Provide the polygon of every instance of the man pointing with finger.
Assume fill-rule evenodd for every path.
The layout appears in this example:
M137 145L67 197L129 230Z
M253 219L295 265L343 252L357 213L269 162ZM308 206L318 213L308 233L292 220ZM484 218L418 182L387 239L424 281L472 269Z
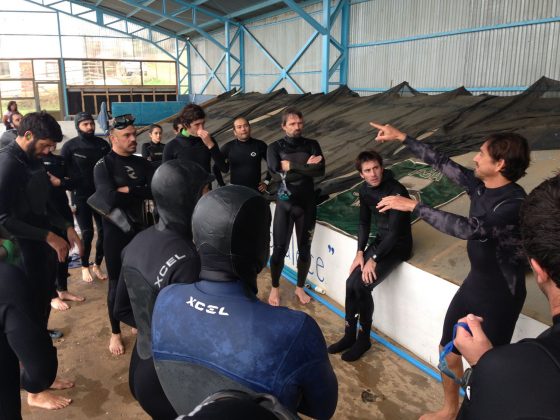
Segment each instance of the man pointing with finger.
M483 327L486 334L495 345L509 344L526 295L525 280L525 261L521 245L519 225L519 211L526 194L516 181L523 176L530 162L529 146L526 139L515 133L505 133L493 134L487 138L474 158L475 171L465 168L425 144L414 139L392 126L370 123L373 127L378 129L377 142L401 141L412 153L437 169L453 181L465 189L471 201L468 218L435 209L407 198L397 196L385 197L377 206L381 212L393 209L404 211L415 211L418 216L438 230L466 241L471 270L452 300L446 314L440 345L440 349L452 339L453 327L457 320L473 312L485 318ZM444 406L440 411L424 415L421 419L456 419L459 401L458 385L448 376L442 375L444 391ZM462 376L462 363L459 351L455 350L445 357L449 368L458 377Z
M376 151L364 151L359 154L355 162L355 166L364 182L359 190L360 214L358 236L358 251L349 271L350 275L346 282L345 315L345 333L342 339L328 347L328 351L332 354L342 352L342 361L356 361L371 347L370 336L374 306L372 292L398 264L410 258L412 247L411 220L409 212L393 210L381 214L375 206L385 197L392 195L409 196L405 187L394 179L390 170L384 170L382 157ZM372 214L377 226L377 234L371 244L367 247L370 234ZM356 339L358 317L361 327L360 331Z

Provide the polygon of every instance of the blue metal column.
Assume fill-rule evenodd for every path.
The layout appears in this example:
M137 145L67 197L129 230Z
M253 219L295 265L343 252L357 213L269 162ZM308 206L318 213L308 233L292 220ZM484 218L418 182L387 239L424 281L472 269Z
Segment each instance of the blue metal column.
M226 20L224 28L224 36L226 51L225 50L226 58L225 62L226 70L226 90L229 91L231 90L231 45L230 26L230 22Z
M245 92L246 90L245 66L245 48L244 31L240 26L239 31L239 47L240 63L239 61L240 68L239 77L240 91Z
M60 56L59 62L60 80L62 92L63 100L63 118L69 114L66 78L65 66L65 62L63 56L62 45L61 32L60 19L58 11L56 14L57 18L57 26L59 42Z
M181 53L179 50L179 43L177 37L175 40L176 60L175 64L176 66L176 80L177 98L181 93L181 89L180 85L181 85L180 62L180 57Z
M341 44L343 48L342 55L343 53L343 59L340 64L340 77L339 79L340 85L348 85L349 56L349 37L350 15L350 0L339 0L343 2L341 14Z
M190 40L187 40L186 45L187 65L187 74L188 90L188 94L194 94L193 88L192 85L192 74L191 59L191 55Z
M331 9L330 0L323 0L323 23L325 31L322 36L322 55L321 78L321 89L324 94L326 94L329 92L330 48L331 17L330 14Z

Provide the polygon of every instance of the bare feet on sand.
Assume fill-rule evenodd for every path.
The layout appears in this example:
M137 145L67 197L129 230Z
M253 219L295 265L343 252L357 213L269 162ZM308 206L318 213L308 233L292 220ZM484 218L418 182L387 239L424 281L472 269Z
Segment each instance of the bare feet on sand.
M50 304L52 308L57 310L64 311L70 309L70 306L66 303L59 297L57 297L52 299Z
M85 300L85 298L81 296L77 295L75 295L67 291L57 291L58 295L59 298L64 301L70 301L81 302Z
M82 267L82 280L85 282L89 283L93 282L93 278L89 270L89 267Z
M307 293L306 294L304 289L300 287L296 287L295 292L295 294L298 298L300 302L300 303L305 304L309 303L311 300L311 298Z
M92 267L93 274L100 280L104 281L108 279L107 275L104 273L102 269L98 265L94 264Z
M71 399L62 396L58 396L52 393L47 391L42 392L37 394L28 393L27 401L29 406L34 407L42 408L50 410L56 410L64 408L68 406L72 401Z
M279 288L277 287L272 287L270 293L268 301L269 304L273 306L280 306L280 295Z
M67 389L74 387L74 382L68 380L57 378L56 378L54 382L51 384L50 389L56 390L60 390Z
M125 350L123 342L121 336L121 334L112 334L111 337L109 347L110 352L114 355L121 355L125 353Z

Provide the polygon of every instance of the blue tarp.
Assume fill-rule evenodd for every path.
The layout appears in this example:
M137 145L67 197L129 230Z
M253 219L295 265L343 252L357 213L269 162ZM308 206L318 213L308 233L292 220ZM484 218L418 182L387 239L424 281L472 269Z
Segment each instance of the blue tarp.
M133 114L136 119L136 125L148 125L160 121L173 115L180 111L189 102L179 101L173 102L120 102L112 104L112 116L114 117L126 114Z

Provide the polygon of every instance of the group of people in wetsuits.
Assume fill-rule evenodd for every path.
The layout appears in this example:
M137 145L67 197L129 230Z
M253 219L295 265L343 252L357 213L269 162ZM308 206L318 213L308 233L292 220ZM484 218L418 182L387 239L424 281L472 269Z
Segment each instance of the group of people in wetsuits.
M534 223L560 213L560 183L557 177L543 183L528 199L517 182L529 165L528 141L514 133L497 134L487 138L474 159L476 170L470 171L390 125L372 124L378 131L376 141L401 141L410 151L465 188L472 201L468 218L431 208L409 198L407 191L383 166L383 157L375 151L364 151L356 158L356 169L365 182L361 187L358 247L346 284L344 336L328 347L316 322L307 314L280 306L279 282L290 237L295 226L298 248L296 296L303 305L311 300L304 290L317 211L314 178L325 174L325 160L318 141L303 137L303 115L297 109L287 108L282 115L283 138L269 145L251 137L249 121L241 117L233 121L234 140L220 148L204 128L206 114L199 106L189 105L181 112L177 137L161 148L161 126L150 127L151 142L143 148L144 159L136 155L136 130L132 115L117 116L110 127L110 145L93 135L91 115L77 115L78 137L66 143L61 154L69 172L50 171L49 152L63 138L57 122L45 112L25 115L15 141L0 151L0 223L2 237L16 242L21 258L16 267L1 263L0 304L5 339L0 349L7 374L0 382L2 411L19 417L19 384L29 391L29 404L56 409L70 403L43 390L73 385L56 377L56 354L45 328L53 299L64 299L65 284L54 283L71 247L76 246L82 255L82 279L92 281L89 259L95 219L99 238L93 274L102 280L101 259L105 256L108 275L108 309L112 332L109 348L113 354L123 354L120 321L137 329L137 341L132 352L129 379L132 394L151 417L165 419L192 412L192 416L217 415L221 408L241 417L260 412L259 418L290 418L299 412L314 418L331 418L337 406L338 384L327 354L342 352L343 361L356 361L369 349L373 307L372 292L400 262L407 260L412 253L411 211L442 232L467 240L471 271L450 304L443 328L441 348L454 339L455 348L445 356L443 410L423 416L427 418L498 418L504 404L494 392L500 384L512 394L531 387L539 395L510 401L511 412L552 419L560 410L552 386L560 381L560 333L555 326L537 339L508 346L525 297L526 254L558 324L560 216L552 223ZM257 298L257 275L268 263L271 217L265 195L271 178L278 184L270 262L272 285L267 305ZM60 198L51 193L56 187L72 189L82 240L77 235ZM209 191L211 182L230 170L231 185ZM498 365L503 358L525 365L506 374ZM468 391L459 413L459 377ZM462 373L461 352L473 367L467 376ZM377 223L378 235L369 241L372 218ZM267 178L262 180L261 160L268 162ZM533 362L520 361L528 354ZM9 287L14 280L22 287Z

